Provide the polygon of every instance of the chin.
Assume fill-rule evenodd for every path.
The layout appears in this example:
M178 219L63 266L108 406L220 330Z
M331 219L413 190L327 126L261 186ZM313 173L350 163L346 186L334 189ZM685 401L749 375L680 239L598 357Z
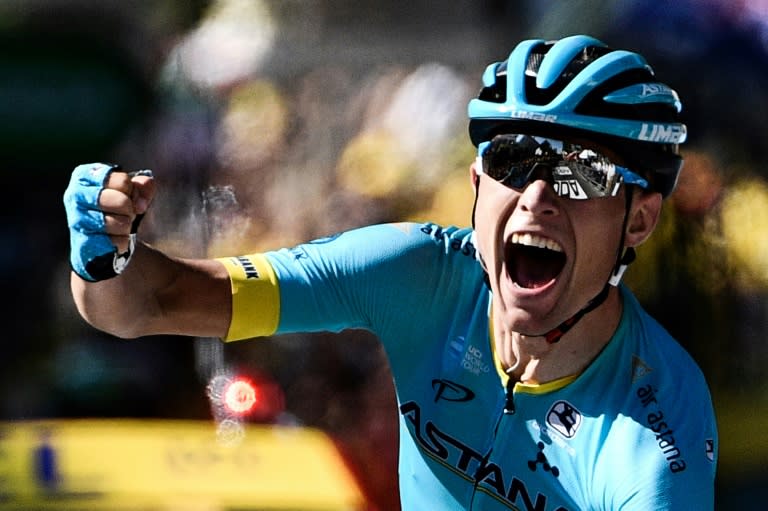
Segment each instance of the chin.
M523 334L544 332L549 331L544 324L539 320L534 318L530 311L518 309L507 309L503 311L496 310L494 314L501 314L500 321L506 331Z

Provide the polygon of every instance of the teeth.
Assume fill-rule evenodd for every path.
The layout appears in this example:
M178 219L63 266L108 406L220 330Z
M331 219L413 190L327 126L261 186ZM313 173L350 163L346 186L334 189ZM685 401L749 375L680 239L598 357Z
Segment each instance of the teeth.
M553 240L529 233L513 233L512 238L512 243L547 249L558 252L562 252L563 250L559 244Z

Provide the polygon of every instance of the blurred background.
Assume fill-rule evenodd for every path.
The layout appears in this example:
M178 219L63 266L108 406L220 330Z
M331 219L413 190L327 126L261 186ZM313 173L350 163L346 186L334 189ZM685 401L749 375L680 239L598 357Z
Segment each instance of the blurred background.
M409 219L465 226L470 222L471 192L467 170L475 154L466 134L466 103L478 90L485 65L503 59L520 39L588 33L612 45L644 53L662 80L680 92L689 131L684 172L654 238L641 248L627 279L645 305L695 357L709 379L720 425L720 460L717 483L717 509L760 509L768 494L768 168L760 155L768 145L768 2L764 0L569 0L457 0L439 3L423 0L134 0L0 0L0 163L6 198L0 202L0 271L5 292L3 350L0 360L0 419L6 421L89 418L215 420L205 389L211 377L229 370L267 384L275 399L252 421L305 426L322 430L335 442L374 511L397 510L397 413L387 365L375 338L364 332L286 336L223 345L216 340L161 337L121 341L90 328L76 313L69 294L68 237L61 197L75 165L97 161L117 162L129 169L152 168L161 191L142 226L142 237L173 254L192 256L227 255L277 248L370 223Z

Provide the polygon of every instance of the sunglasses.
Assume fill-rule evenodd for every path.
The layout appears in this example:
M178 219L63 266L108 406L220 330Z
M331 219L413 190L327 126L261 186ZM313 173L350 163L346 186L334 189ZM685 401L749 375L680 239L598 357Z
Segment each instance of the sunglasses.
M520 191L530 182L541 179L550 183L558 196L579 200L616 196L619 192L622 183L640 186L645 189L649 188L648 181L626 168L613 163L609 157L593 149L577 144L554 139L517 134L504 134L495 136L491 141L481 143L478 147L477 167L480 171L507 187Z

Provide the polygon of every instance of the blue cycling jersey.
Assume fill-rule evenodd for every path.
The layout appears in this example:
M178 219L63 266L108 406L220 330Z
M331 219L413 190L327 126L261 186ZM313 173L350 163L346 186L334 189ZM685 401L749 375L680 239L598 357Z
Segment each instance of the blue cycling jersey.
M582 374L541 385L509 384L499 368L489 328L490 292L475 254L472 230L406 223L366 227L291 248L265 254L279 286L279 317L276 333L367 328L377 335L385 347L394 379L400 414L399 476L403 510L519 510L532 511L713 509L717 434L709 390L700 369L679 344L643 310L628 289L622 287L623 311L619 327L605 348Z

